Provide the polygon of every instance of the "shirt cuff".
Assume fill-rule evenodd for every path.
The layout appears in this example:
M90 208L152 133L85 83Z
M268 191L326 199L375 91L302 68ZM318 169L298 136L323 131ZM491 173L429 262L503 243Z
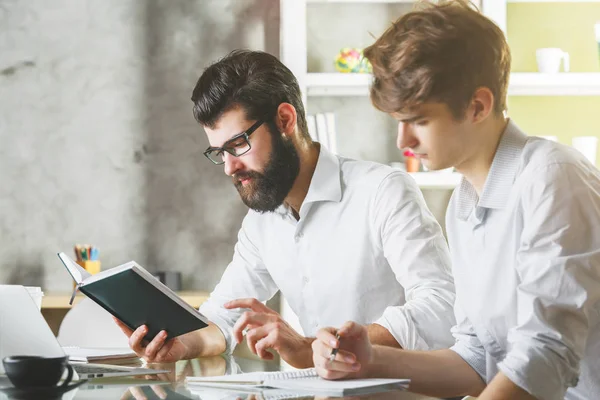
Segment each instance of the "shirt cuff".
M574 370L568 366L562 361L555 360L554 357L550 358L544 354L542 349L531 346L531 342L522 344L514 344L512 349L498 366L499 370L503 372L513 383L537 398L553 400L562 400L569 386L576 386L578 382L578 371Z
M410 350L430 350L430 347L418 334L412 320L403 313L399 313L398 310L391 310L389 306L382 316L375 323L383 327L388 330L403 349Z
M484 353L482 353L483 349L479 347L472 347L463 341L458 340L450 349L459 355L481 378L485 382L487 382L486 357Z
M228 323L228 321L221 316L219 314L212 306L206 302L200 306L199 310L207 319L218 327L221 331L224 336L226 343L225 354L232 354L237 344L233 337L233 326Z

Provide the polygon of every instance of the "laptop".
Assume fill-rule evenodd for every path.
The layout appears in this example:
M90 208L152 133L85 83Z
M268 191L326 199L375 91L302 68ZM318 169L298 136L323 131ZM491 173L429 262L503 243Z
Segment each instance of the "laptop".
M27 355L49 357L58 357L65 356L65 352L52 332L34 301L25 287L16 285L0 285L0 361L5 357L16 355ZM73 380L88 379L106 377L115 377L145 375L150 375L170 372L166 370L159 370L146 368L70 362L74 370ZM5 377L4 366L0 363L0 378Z

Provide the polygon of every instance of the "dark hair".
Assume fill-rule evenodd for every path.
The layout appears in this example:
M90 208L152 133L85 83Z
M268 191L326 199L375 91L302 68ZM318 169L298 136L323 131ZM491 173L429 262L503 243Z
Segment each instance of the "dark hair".
M274 120L278 106L282 103L288 103L295 107L297 115L297 125L300 133L309 138L301 93L297 80L291 71L273 55L261 51L235 50L222 59L209 66L200 77L193 91L191 99L194 103L193 110L195 119L204 126L213 127L224 113L236 107L240 107L245 111L247 120L264 120L273 134L278 131Z
M457 119L461 119L477 87L488 87L494 96L494 111L501 114L506 108L506 99L511 60L510 52L504 35L500 28L470 5L466 0L451 0L434 4L427 2L421 3L421 8L403 15L373 44L364 50L364 56L372 63L374 78L371 88L371 99L376 108L388 113L400 112L429 101L438 101L446 104Z

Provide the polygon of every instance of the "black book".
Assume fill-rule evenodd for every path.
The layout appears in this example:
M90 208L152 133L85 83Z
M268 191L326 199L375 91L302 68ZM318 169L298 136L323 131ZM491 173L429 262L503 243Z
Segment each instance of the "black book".
M98 304L133 330L144 324L149 328L145 339L151 341L162 329L167 332L169 339L207 326L209 321L197 310L183 300L175 293L134 261L102 271L96 274L92 275L61 251L58 256L76 283L78 290Z

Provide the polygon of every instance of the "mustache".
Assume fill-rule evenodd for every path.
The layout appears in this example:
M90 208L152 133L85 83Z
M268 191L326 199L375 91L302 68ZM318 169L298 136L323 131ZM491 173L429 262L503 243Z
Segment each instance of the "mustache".
M232 178L234 185L239 185L241 181L245 179L259 178L263 175L255 171L240 171L231 176L233 177Z

